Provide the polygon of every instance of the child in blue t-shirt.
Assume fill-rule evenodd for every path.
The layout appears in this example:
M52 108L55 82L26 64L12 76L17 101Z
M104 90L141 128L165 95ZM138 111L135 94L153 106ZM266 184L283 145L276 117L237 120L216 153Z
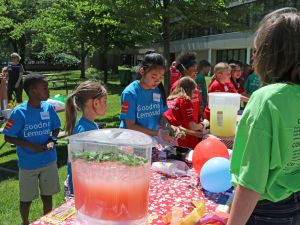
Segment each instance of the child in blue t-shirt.
M46 102L49 96L48 83L46 79L41 75L34 74L26 77L24 83L24 89L29 99L28 101L16 107L13 111L3 131L6 141L17 146L19 173L20 201L20 209L23 225L29 225L28 219L30 207L32 200L37 199L40 191L41 197L43 203L44 215L52 210L52 195L60 191L59 182L58 171L56 162L57 158L55 145L61 124L58 116L53 107Z
M120 127L139 131L152 136L160 136L165 141L172 142L173 138L168 133L175 133L179 130L175 127L170 125L162 115L167 111L166 96L162 82L164 75L166 66L164 57L161 55L152 51L146 52L146 54L140 66L137 80L128 85L121 94L121 108L120 121L121 119ZM164 132L165 130L159 128L160 125L163 129L167 128L168 132Z
M70 135L92 130L98 129L98 125L94 122L97 116L102 116L106 113L107 90L97 81L89 80L82 83L76 88L72 94L68 96L66 103L66 131L68 135ZM68 173L67 184L66 186L68 190L65 197L69 197L74 195L72 177L72 172L70 160L68 162ZM76 123L77 114L77 110L79 110L82 112L82 116Z

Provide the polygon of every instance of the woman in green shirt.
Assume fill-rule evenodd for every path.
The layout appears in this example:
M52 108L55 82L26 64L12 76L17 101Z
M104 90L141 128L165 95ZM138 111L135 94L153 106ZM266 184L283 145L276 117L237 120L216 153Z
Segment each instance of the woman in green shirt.
M235 141L231 163L232 182L237 185L229 220L227 225L274 225L278 224L285 225L300 225L300 109L299 105L300 97L300 12L293 8L283 8L268 14L261 22L254 41L255 51L253 59L255 70L260 76L263 87L253 93L240 121Z

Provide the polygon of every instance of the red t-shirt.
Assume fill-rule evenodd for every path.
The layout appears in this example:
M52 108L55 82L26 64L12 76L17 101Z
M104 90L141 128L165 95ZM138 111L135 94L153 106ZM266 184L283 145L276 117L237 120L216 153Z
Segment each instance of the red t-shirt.
M234 86L237 91L237 93L241 94L245 92L245 90L242 84L239 82L236 83L236 85L235 87L232 80L231 82L233 86Z
M172 89L173 84L180 79L181 75L181 73L176 68L172 68L171 66L170 71L170 86Z
M201 108L200 108L202 101L201 93L200 92L197 87L196 87L194 91L193 92L192 96L193 112L194 121L197 123L199 122L199 113L201 112ZM175 82L171 88L171 92L169 93L173 93L172 92L176 87L179 81L179 80Z
M208 89L208 93L215 92L224 92L233 93L237 93L237 91L232 83L233 82L227 82L223 84L216 80L214 80L210 85ZM204 112L207 119L210 120L210 110L208 106L209 106L208 102L207 101L207 105ZM209 102L209 99L208 100Z
M193 105L191 100L184 97L179 97L177 98L172 100L168 100L167 105L168 103L168 109L164 114L164 116L171 125L177 126L181 126L187 129L190 129L189 124L191 122L196 120L194 120L193 111ZM178 145L184 147L188 147L193 148L197 145L198 141L198 138L193 136L187 135L185 136L187 137L178 139Z

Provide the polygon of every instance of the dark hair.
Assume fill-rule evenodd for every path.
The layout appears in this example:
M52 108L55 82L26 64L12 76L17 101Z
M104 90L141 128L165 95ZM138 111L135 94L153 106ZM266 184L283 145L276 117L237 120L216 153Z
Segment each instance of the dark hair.
M190 67L195 66L193 65L197 64L196 60L197 54L194 52L187 52L185 53L181 53L183 54L179 55L176 61L176 68L180 71L182 75L184 75L184 71Z
M104 86L99 83L101 82L94 80L87 80L82 83L78 86L76 88L68 97L66 101L66 115L65 113L66 119L66 131L68 135L71 135L75 126L77 116L77 112L78 110L83 111L84 108L86 103L89 99L92 99L101 98L107 95L107 92Z
M244 65L243 62L239 61L241 60L236 60L232 59L228 61L229 66L231 64L235 64L239 66L241 67L239 68L243 69Z
M253 58L253 63L255 70L260 76L263 85L280 82L287 82L296 84L300 84L300 15L298 10L294 8L283 8L274 11L264 17L265 18L261 21L254 40L255 52Z
M29 97L29 94L31 87L35 86L38 82L42 80L46 80L45 76L44 76L40 74L30 74L26 76L24 80L23 86L24 90Z
M201 60L198 65L198 69L200 72L203 68L207 67L211 67L211 64L206 60Z
M140 64L140 68L143 68L145 72L146 75L150 70L160 68L166 69L166 61L164 57L160 54L155 52L154 50L151 50L146 52L144 58L141 62ZM161 93L164 106L166 106L167 105L166 100L167 97L166 94L164 87L162 83L161 82L158 86L159 89ZM138 73L137 78L139 81L142 77L143 76L139 73Z
M229 65L231 69L231 75L230 79L232 82L235 88L238 89L238 83L240 83L240 78L239 78L235 81L232 76L234 72L237 68L238 67L240 67L241 70L241 68L240 65L234 63L230 63Z

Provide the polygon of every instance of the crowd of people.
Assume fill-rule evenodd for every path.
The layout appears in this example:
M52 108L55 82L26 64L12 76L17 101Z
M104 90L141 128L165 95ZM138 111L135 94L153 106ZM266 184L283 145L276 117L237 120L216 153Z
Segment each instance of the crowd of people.
M193 148L201 139L203 130L207 125L209 118L209 102L208 93L215 92L239 93L246 106L235 139L231 167L233 182L237 187L228 225L253 224L274 224L279 221L283 224L299 224L300 188L299 182L300 176L299 158L300 144L294 140L299 137L300 122L298 105L300 101L300 50L299 46L300 28L300 13L294 8L284 8L267 15L262 21L255 37L253 61L252 66L244 65L238 61L220 62L214 66L210 84L206 85L206 78L211 70L211 64L204 59L198 63L196 53L190 52L182 53L170 67L170 93L168 97L162 83L167 68L166 61L162 55L153 51L147 52L139 67L137 79L127 86L121 93L120 128L136 130L160 139L172 145ZM30 100L15 107L4 129L5 140L17 146L20 190L20 212L24 225L29 224L28 218L31 202L39 197L39 188L45 214L52 209L52 195L60 190L58 180L55 145L61 124L59 118L51 105L45 102L49 96L48 81L41 75L27 75L23 83L21 78L23 70L18 60L12 57L12 64L8 66L8 100L11 100L11 93L15 90L17 102L23 102L19 92L23 87ZM105 115L107 91L98 81L89 80L80 84L68 97L66 104L66 131L68 135L98 129L95 117ZM71 163L68 161L68 179L69 193L73 194ZM77 120L77 109L82 112L81 118ZM181 135L183 130L186 135Z

